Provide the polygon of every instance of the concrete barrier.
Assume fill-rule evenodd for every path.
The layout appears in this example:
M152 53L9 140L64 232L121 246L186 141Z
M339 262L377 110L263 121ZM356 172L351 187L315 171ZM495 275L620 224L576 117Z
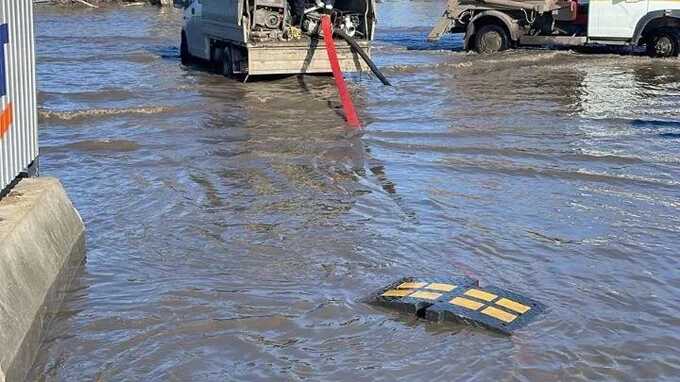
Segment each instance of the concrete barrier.
M20 381L24 379L35 358L40 342L48 304L62 303L59 290L71 281L74 271L82 262L84 254L85 232L84 225L59 181L53 178L23 179L5 198L0 200L0 382Z

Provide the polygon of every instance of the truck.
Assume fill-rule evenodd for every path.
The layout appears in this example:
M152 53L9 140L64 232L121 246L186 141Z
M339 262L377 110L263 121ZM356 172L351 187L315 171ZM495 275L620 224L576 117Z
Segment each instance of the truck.
M428 41L436 41L448 33L464 33L464 49L489 54L520 46L553 46L572 47L610 45L644 47L650 57L676 57L680 52L680 2L673 0L598 0L590 2L586 0L449 0L445 11L428 36Z
M247 76L316 73L331 73L331 67L323 41L320 37L320 19L322 15L330 15L335 30L340 31L346 39L336 38L336 47L341 69L348 72L366 70L366 62L360 58L370 56L370 43L373 39L376 21L374 0L174 0L175 7L183 9L183 24L181 33L180 54L182 62L186 64L195 61L205 61L226 76Z

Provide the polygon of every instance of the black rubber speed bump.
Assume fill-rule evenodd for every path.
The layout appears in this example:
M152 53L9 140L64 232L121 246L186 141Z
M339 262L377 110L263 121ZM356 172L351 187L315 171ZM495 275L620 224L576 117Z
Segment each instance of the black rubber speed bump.
M375 293L369 298L369 302L399 311L424 317L426 309L435 304L447 302L462 294L467 290L478 285L477 281L465 276L455 276L451 277L410 277L404 278Z
M506 290L492 286L483 288L479 287L478 281L465 276L454 276L452 277L409 277L401 279L374 293L368 298L368 302L430 320L441 322L459 322L487 328L506 334L511 334L516 330L525 326L545 310L545 306L539 302Z
M448 321L461 322L483 327L503 333L509 334L526 325L545 309L544 305L536 301L500 288L491 286L483 288L470 288L460 295L450 300L434 304L426 309L425 317L430 320L443 322Z

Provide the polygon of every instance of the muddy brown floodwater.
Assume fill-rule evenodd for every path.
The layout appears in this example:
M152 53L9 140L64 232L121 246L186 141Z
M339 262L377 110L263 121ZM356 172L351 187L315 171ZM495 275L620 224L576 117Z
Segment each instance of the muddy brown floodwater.
M30 380L53 381L438 380L444 381L677 380L680 376L680 271L680 60L654 60L634 55L580 54L567 51L519 50L487 57L463 53L459 36L431 46L424 42L429 27L444 8L444 2L400 1L379 3L380 24L374 56L395 86L388 89L369 76L350 75L350 88L367 131L352 137L344 128L333 80L327 77L295 77L243 84L197 68L182 67L178 59L179 12L143 7L85 10L39 7L36 15L43 174L61 177L87 223L88 256L61 310L51 312L52 322ZM403 275L463 273L532 297L550 306L545 316L510 338L462 325L440 325L406 318L359 302L368 293Z

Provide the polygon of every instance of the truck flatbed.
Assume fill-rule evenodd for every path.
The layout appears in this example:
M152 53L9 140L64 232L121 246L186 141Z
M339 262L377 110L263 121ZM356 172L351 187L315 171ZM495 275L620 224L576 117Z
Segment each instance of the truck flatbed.
M322 40L305 38L297 41L284 41L251 43L247 43L248 55L248 75L279 74L298 74L329 73L331 69L326 50ZM356 72L367 71L368 67L358 54L352 50L349 44L342 40L336 40L336 46L341 68L344 72ZM358 43L366 52L370 52L370 45L368 41L359 41Z

